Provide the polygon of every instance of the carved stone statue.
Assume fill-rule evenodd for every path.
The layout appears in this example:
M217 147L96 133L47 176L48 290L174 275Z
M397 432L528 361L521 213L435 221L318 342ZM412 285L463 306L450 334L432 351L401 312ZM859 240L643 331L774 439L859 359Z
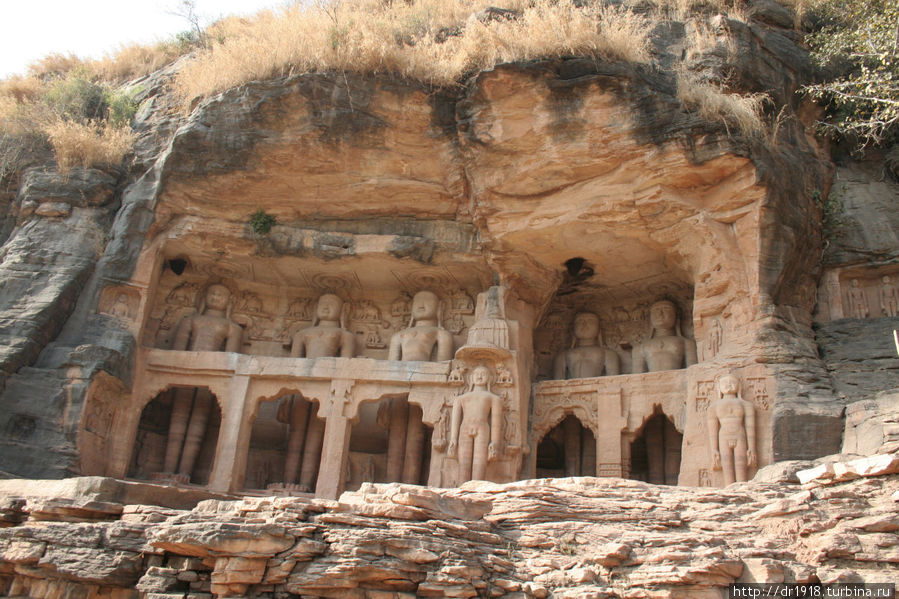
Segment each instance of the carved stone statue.
M719 398L708 407L708 426L709 442L712 453L712 466L714 470L723 470L725 485L737 481L742 482L748 480L748 467L756 464L755 420L754 405L741 397L739 380L734 375L728 374L719 378L717 385Z
M636 347L633 352L633 373L639 373L678 369L695 364L697 360L697 355L695 342L682 336L679 330L677 315L677 308L673 302L666 300L661 300L652 304L650 308L650 320L652 327L652 332L649 339Z
M471 375L471 390L455 398L452 413L450 442L447 448L447 457L456 457L458 452L458 475L457 480L459 484L471 480L485 480L487 463L497 458L501 449L503 434L503 409L502 398L490 391L490 371L484 364L475 368Z
M199 313L183 318L179 324L174 338L173 349L177 350L238 352L241 347L243 328L230 318L229 312L231 296L230 290L226 286L214 283L207 288L204 300L201 305Z
M614 351L600 346L599 337L600 329L598 316L589 312L581 312L575 316L573 326L574 343L571 348L562 352L556 357L554 365L554 379L585 378L616 375L620 373L620 362L618 354Z
M854 318L860 319L868 317L870 311L866 295L863 289L859 287L859 281L853 278L848 294L850 310L850 315Z
M899 297L897 297L897 289L891 282L891 277L887 275L882 277L882 285L879 292L880 297L881 309L884 315L890 317L896 317L899 312Z
M442 361L451 359L453 355L453 342L452 335L439 324L438 311L439 301L437 295L429 291L420 291L413 297L411 312L411 319L409 327L393 335L390 342L388 359L392 360L413 361Z
M241 326L230 318L231 293L225 285L213 284L208 287L198 313L184 318L178 325L173 345L176 350L236 352L240 350L243 333ZM203 440L213 400L211 392L204 388L179 388L174 391L173 403L164 463L164 472L177 473L189 479Z
M295 357L315 358L322 357L353 357L355 349L355 336L343 327L340 320L343 307L343 299L333 294L323 294L318 301L312 327L300 331L292 338L291 355Z

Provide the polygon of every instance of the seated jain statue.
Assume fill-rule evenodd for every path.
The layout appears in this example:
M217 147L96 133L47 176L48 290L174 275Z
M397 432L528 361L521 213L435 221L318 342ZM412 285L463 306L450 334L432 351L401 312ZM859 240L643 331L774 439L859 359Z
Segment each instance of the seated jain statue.
M213 400L211 392L205 388L176 388L174 394L163 470L167 473L177 473L188 480L191 474L203 440ZM237 352L241 349L243 330L240 325L230 319L231 293L225 285L213 284L208 287L198 313L182 319L177 328L173 346L176 350Z
M452 412L450 441L447 450L447 457L456 457L458 451L458 484L472 480L485 480L487 463L496 459L499 454L503 431L503 411L502 398L490 391L490 371L486 366L480 365L475 368L471 375L471 387L469 391L455 398Z
M390 342L388 359L392 360L413 361L444 361L453 358L453 339L451 333L440 325L438 317L439 298L431 291L420 291L414 297L412 303L410 324L408 328L393 335Z
M633 353L633 373L639 373L678 369L695 364L697 360L697 354L695 342L682 336L680 332L676 306L673 302L666 300L660 300L651 305L650 312L650 320L652 328L650 339L634 348Z
M741 397L739 380L734 376L729 374L718 378L717 388L720 398L709 405L707 420L710 447L712 451L712 466L714 470L723 470L725 485L736 481L743 482L748 480L748 467L756 464L755 422L754 405Z
M296 357L314 358L323 357L353 357L355 349L355 336L343 327L341 320L343 309L343 299L333 294L323 294L318 301L312 327L300 331L292 338L291 356Z
M600 347L600 335L599 318L595 314L588 312L581 312L575 316L573 326L573 335L574 339L572 347L557 356L554 365L554 379L588 378L592 377L617 375L620 371L620 362L618 354L613 350Z
M198 351L219 351L238 352L241 347L243 331L240 325L230 319L231 292L225 285L213 284L208 287L198 314L185 317L178 323L172 349Z

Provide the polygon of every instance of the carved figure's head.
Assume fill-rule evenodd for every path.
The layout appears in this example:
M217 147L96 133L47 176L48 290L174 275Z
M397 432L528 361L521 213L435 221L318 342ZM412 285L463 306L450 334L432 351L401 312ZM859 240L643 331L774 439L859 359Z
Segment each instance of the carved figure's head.
M472 385L487 386L489 385L491 377L490 369L484 365L479 365L472 371L471 380Z
M224 311L228 308L231 295L230 291L225 285L219 284L213 284L207 288L205 296L205 311L210 309Z
M858 279L853 279L851 282L851 286L856 289L859 285L859 283Z
M891 277L888 275L884 275L886 276L883 276L882 280L884 284L889 284L891 281Z
M573 325L573 331L574 337L578 340L597 340L599 333L599 319L596 314L589 312L581 312L575 315Z
M421 291L416 293L413 299L411 308L413 321L429 320L436 319L437 315L439 300L436 294L430 291Z
M321 321L336 321L339 319L343 305L343 300L338 296L334 294L323 294L319 299L317 304L315 324Z
M721 397L728 395L735 396L739 396L740 392L740 382L738 378L731 374L726 374L719 377L717 384L718 390Z
M676 326L677 320L677 309L674 303L668 300L659 300L652 304L650 308L650 321L653 329L672 329Z

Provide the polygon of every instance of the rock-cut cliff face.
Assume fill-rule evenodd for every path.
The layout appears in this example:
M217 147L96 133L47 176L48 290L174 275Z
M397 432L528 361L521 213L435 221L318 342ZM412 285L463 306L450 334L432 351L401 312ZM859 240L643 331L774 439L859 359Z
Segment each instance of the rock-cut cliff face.
M508 351L490 375L503 394L503 449L485 476L498 481L567 473L621 476L693 486L721 486L728 480L713 460L710 410L721 374L734 373L755 420L749 471L782 459L807 459L840 451L843 406L896 384L881 369L868 387L846 362L874 357L891 368L887 350L868 344L855 350L845 336L860 327L875 333L894 325L895 315L878 307L861 315L851 280L860 278L872 304L896 257L869 258L863 234L854 249L823 255L820 200L829 193L833 165L811 130L812 109L794 92L814 74L798 35L775 6L758 1L748 22L707 15L654 26L651 66L576 57L498 65L446 90L385 76L315 73L249 83L179 109L165 70L143 80L134 159L125 171L82 169L63 176L47 165L21 172L11 212L16 221L2 250L0 471L16 476L58 478L77 474L145 478L166 470L179 388L203 389L216 399L185 479L225 493L282 484L291 396L314 402L326 429L311 462L330 495L388 475L384 404L402 395L423 426L422 449L408 481L454 487L456 470L445 441L453 399L474 365L461 358L429 367L399 366L390 358L389 341L409 324L407 301L421 289L435 292L455 349L464 346L486 312L478 294L498 288ZM343 323L356 337L356 362L289 363L292 338L315 323L315 300L328 292L344 301ZM239 351L178 353L178 324L203 310L204 293L214 283L228 288L228 317L242 329ZM767 93L779 125L760 135L742 131L725 112L709 117L683 88L725 79L741 93ZM615 359L617 375L560 381L552 364L574 341L571 325L576 312L596 313L602 330L599 341ZM696 348L696 356L659 369L642 353L658 335L650 309L662 298L675 306L673 336ZM274 217L271 228L251 226L253 213ZM558 456L585 447L576 467ZM699 31L708 43L684 50Z

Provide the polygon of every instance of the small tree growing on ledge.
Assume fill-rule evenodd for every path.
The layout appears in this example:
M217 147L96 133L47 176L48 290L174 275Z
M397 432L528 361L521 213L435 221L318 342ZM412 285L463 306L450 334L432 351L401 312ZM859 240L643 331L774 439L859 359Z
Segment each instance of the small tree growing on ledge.
M805 92L828 106L828 120L820 125L826 133L845 137L860 146L888 144L895 139L899 125L899 4L894 0L813 0L812 7L824 26L808 37L814 61L837 74L827 82L806 87Z
M259 209L250 216L250 225L256 235L264 235L268 234L277 222L276 217L267 213L263 210Z

